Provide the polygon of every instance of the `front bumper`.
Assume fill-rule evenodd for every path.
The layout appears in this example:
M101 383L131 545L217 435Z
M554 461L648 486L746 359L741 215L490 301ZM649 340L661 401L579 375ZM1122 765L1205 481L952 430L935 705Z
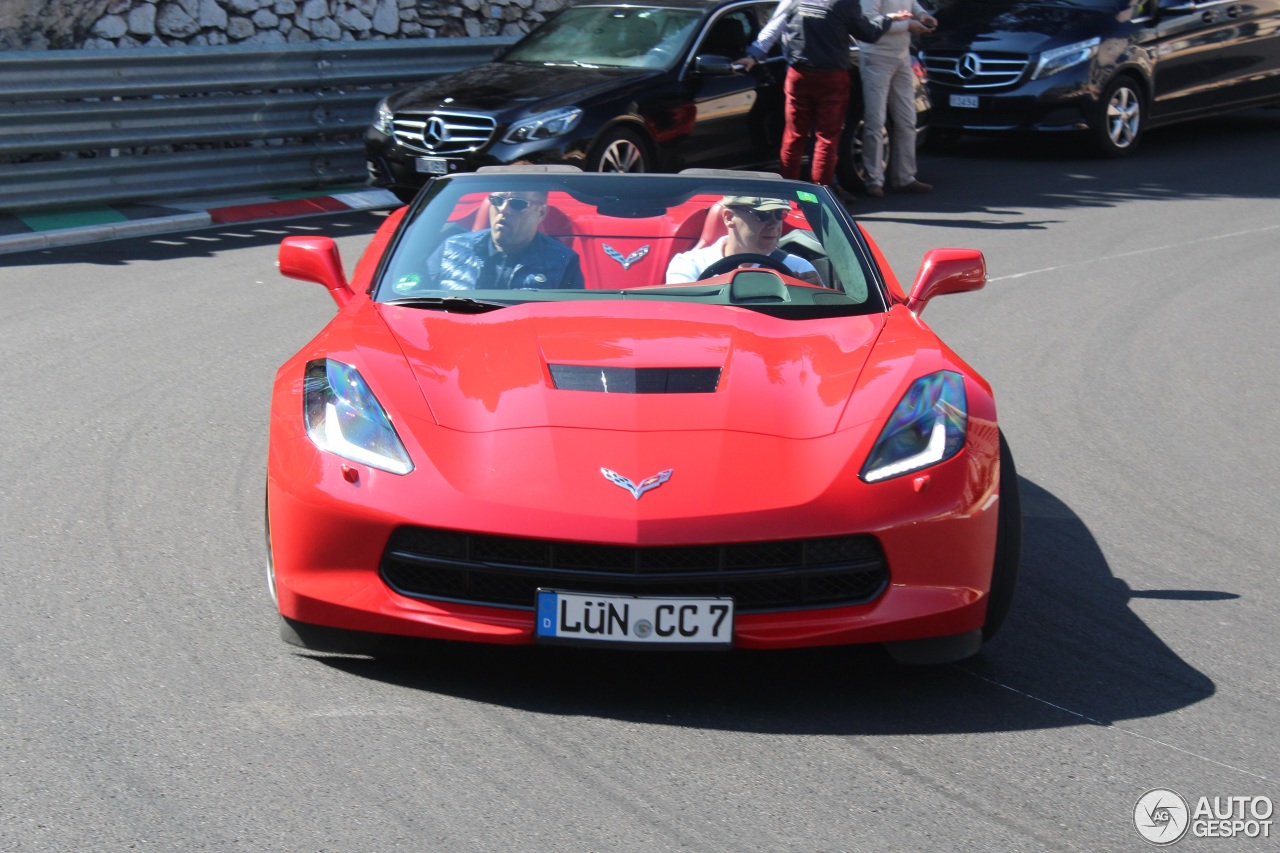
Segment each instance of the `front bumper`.
M621 519L591 519L552 507L508 507L507 512L458 492L443 493L439 481L424 485L425 469L402 477L370 469L318 452L303 436L273 440L268 483L269 528L279 613L294 622L372 634L503 644L534 643L534 601L525 608L416 597L396 593L379 572L392 533L406 525L426 525L445 530L475 529L477 519L487 519L485 534L626 546L698 545L866 534L878 540L887 568L887 581L872 599L845 606L823 606L738 613L733 644L741 648L772 649L863 643L890 643L963 634L982 628L994 557L998 510L996 454L979 439L952 459L928 471L929 481L923 487L910 476L875 484L841 482L840 487L857 511L833 513L829 504L785 507L769 512L666 519L640 525ZM355 484L343 476L343 466L357 471Z
M446 163L446 174L474 171L484 166L510 165L514 163L583 165L590 140L583 139L557 138L516 144L494 140L475 151L441 157ZM370 185L383 188L415 191L434 175L425 168L424 155L410 151L382 132L370 126L365 132L366 166Z
M1024 82L1011 89L992 91L984 89L967 89L930 82L931 111L929 119L932 127L976 133L1014 131L1053 132L1086 130L1098 104L1099 90L1090 80L1087 71L1076 74L1066 72L1043 79ZM976 97L977 107L958 106L951 96Z

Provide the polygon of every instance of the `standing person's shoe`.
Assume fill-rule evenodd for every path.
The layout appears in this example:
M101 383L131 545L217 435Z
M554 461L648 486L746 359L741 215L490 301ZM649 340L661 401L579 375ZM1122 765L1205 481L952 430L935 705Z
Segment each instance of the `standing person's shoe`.
M839 201L846 205L854 203L856 199L855 195L837 183L831 183L829 188Z
M883 198L885 194L883 186L879 184L871 184L865 187L866 196L873 198Z
M913 180L910 183L894 187L894 191L900 193L908 193L919 194L932 192L934 188L931 184L925 183L918 180Z

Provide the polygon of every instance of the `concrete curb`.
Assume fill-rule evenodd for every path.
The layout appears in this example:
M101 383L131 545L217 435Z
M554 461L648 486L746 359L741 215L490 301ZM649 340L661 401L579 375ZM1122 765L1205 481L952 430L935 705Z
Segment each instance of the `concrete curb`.
M189 213L166 217L152 218L116 223L0 236L0 254L34 250L132 237L153 235L191 228L201 228L213 224L212 219L208 213Z
M156 235L223 225L267 221L328 213L396 207L402 203L386 190L368 189L323 196L288 199L273 198L239 199L230 205L227 199L209 199L203 202L180 204L186 207L204 207L204 210L102 224L0 235L0 255L121 239Z

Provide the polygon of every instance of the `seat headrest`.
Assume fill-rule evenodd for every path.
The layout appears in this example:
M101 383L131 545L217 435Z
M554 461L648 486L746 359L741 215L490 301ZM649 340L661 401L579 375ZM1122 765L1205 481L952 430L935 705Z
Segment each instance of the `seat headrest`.
M553 237L565 237L574 235L574 228L571 220L565 213L549 202L547 214L539 225L538 230ZM486 197L480 204L475 213L470 230L481 230L489 227L489 219L490 205Z
M724 205L720 202L716 202L707 210L700 236L694 247L696 249L702 248L715 242L728 232L723 220Z

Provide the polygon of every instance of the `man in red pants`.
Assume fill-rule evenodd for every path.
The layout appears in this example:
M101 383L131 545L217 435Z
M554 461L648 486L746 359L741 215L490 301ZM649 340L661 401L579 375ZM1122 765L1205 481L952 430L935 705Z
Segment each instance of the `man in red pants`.
M786 118L781 151L781 173L785 178L799 178L807 137L814 135L815 143L811 167L811 181L829 186L846 204L854 197L835 181L836 163L849 100L851 63L850 37L866 42L876 42L900 16L863 16L859 0L784 0L740 63L748 69L766 56L778 37L782 36L788 69L784 84Z

